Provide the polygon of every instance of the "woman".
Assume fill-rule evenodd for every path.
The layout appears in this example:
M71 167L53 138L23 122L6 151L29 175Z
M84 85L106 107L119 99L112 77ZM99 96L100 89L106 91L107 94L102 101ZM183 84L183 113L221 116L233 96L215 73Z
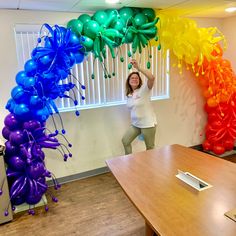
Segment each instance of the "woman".
M144 138L145 145L147 150L149 149L153 149L155 145L155 141L156 125L157 124L156 117L151 105L150 98L151 94L151 90L153 87L155 78L150 71L139 67L137 61L133 59L131 63L138 72L134 72L130 73L128 77L126 82L126 86L127 106L131 113L131 125L122 138L122 142L125 150L125 154L129 154L132 153L132 148L131 143L138 135L142 134ZM143 83L141 78L139 72L146 76L148 80Z

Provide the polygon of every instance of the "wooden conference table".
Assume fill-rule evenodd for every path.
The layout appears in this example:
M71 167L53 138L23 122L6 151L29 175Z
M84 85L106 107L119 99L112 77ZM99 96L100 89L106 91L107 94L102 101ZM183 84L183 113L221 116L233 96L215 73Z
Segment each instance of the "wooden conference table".
M236 222L224 215L225 212L232 210L236 208L236 164L190 148L175 144L156 149L146 151L125 156L117 157L106 161L109 168L128 197L144 218L146 223L146 235L177 236L236 236ZM212 185L211 188L199 191L186 184L176 177L178 169L189 172Z

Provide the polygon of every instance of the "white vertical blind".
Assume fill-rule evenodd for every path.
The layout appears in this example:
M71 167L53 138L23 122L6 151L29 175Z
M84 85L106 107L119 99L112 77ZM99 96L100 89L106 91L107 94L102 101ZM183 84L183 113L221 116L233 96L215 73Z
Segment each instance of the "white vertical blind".
M77 109L82 109L99 107L104 106L111 106L126 103L125 88L125 82L128 75L132 70L128 70L128 64L130 60L128 56L128 51L132 51L131 45L124 44L119 48L121 49L115 48L116 58L112 58L108 48L106 48L107 53L107 57L104 62L104 66L96 59L94 62L93 54L90 52L83 62L74 66L71 70L73 76L62 81L61 83L68 83L71 79L76 85L75 91L66 92L68 96L72 97L76 96L79 104L75 107L72 99L66 98L58 98L56 101L59 111L69 111ZM143 49L142 54L137 53L133 56L140 64L142 67L146 68L146 64L149 59L151 65L150 69L156 78L154 87L152 91L152 100L164 99L169 98L169 71L170 67L169 62L169 52L163 56L161 52L155 47ZM18 64L18 70L24 70L24 63L31 58L31 52L36 46L41 26L37 25L15 25L15 36ZM105 78L104 67L106 67L112 78ZM80 83L85 85L86 89L81 91L80 87ZM85 100L82 101L79 90L83 93ZM148 58L149 54L147 50L151 50L152 57ZM121 56L124 58L124 62L119 61ZM95 77L93 80L91 77L94 72ZM114 72L114 77L112 74Z

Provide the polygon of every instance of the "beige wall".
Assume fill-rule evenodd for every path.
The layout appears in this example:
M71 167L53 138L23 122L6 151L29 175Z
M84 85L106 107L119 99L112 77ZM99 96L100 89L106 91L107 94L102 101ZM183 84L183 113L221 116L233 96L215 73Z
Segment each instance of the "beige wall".
M67 137L73 145L72 149L73 157L66 162L60 156L58 151L46 150L46 162L48 169L54 173L57 177L62 177L83 172L105 166L105 160L112 157L123 154L123 148L121 142L121 138L129 124L129 115L125 105L120 106L83 110L82 109L80 117L76 117L73 113L61 113L67 133ZM162 146L168 144L177 143L189 146L201 143L204 126L206 117L203 108L204 102L199 88L191 73L184 71L183 76L179 74L176 68L171 67L170 78L170 99L157 101L153 102L158 121L156 140L156 146ZM54 24L64 24L73 18L77 17L78 14L42 12L18 11L10 11L2 10L0 13L0 27L1 31L0 36L0 49L1 55L0 67L1 81L0 92L1 126L2 128L4 117L9 113L4 108L7 101L10 97L10 92L15 84L15 76L18 71L16 57L13 27L15 23L30 24L41 24L45 23ZM221 22L217 20L200 19L200 27L208 27L208 21L221 29ZM144 150L144 146L143 142L136 140L134 144L134 152ZM51 123L50 118L47 125L50 129ZM171 64L174 64L173 58Z
M234 73L236 70L236 59L235 61L236 55L236 45L235 41L236 35L235 27L234 27L236 23L236 17L231 17L224 19L223 24L223 31L225 36L227 40L228 49L226 50L224 54L224 58L229 60L231 63L232 69L233 67Z

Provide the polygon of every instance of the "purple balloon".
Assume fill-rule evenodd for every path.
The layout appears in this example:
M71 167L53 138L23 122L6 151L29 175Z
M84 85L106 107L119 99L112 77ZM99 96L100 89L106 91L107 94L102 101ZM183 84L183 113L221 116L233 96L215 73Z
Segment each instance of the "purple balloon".
M13 169L17 171L21 171L24 170L24 169L26 165L25 161L23 160L18 156L13 156L9 158L8 161L8 166Z
M11 130L13 131L14 130L20 128L21 124L17 119L13 113L11 113L7 115L4 120L4 124Z
M9 136L11 132L9 128L6 126L2 129L2 134L5 139L9 140Z
M6 146L5 151L5 156L9 157L7 156L13 156L13 155L17 154L18 151L18 147L17 147L13 145L12 145L10 141L6 141L8 142L5 142L5 148Z
M11 200L13 206L14 205L20 205L24 203L26 201L25 196L25 195L21 196L17 196Z
M28 141L28 139L27 134L26 134L20 130L15 130L14 132L13 130L9 136L9 141L10 141L12 145L19 145L24 143Z
M41 123L39 121L35 120L30 120L28 121L23 123L23 128L29 131L34 131L34 130L39 128L41 127Z
M42 196L44 193L45 192L41 192L37 186L37 184L33 179L32 181L29 177L28 179L28 186L29 192L26 197L26 203L27 203L31 205L36 204L41 200Z
M44 176L44 175L46 171L46 169L43 163L41 162L33 162L32 164L27 167L26 172L29 177L33 179L38 179L40 177Z

